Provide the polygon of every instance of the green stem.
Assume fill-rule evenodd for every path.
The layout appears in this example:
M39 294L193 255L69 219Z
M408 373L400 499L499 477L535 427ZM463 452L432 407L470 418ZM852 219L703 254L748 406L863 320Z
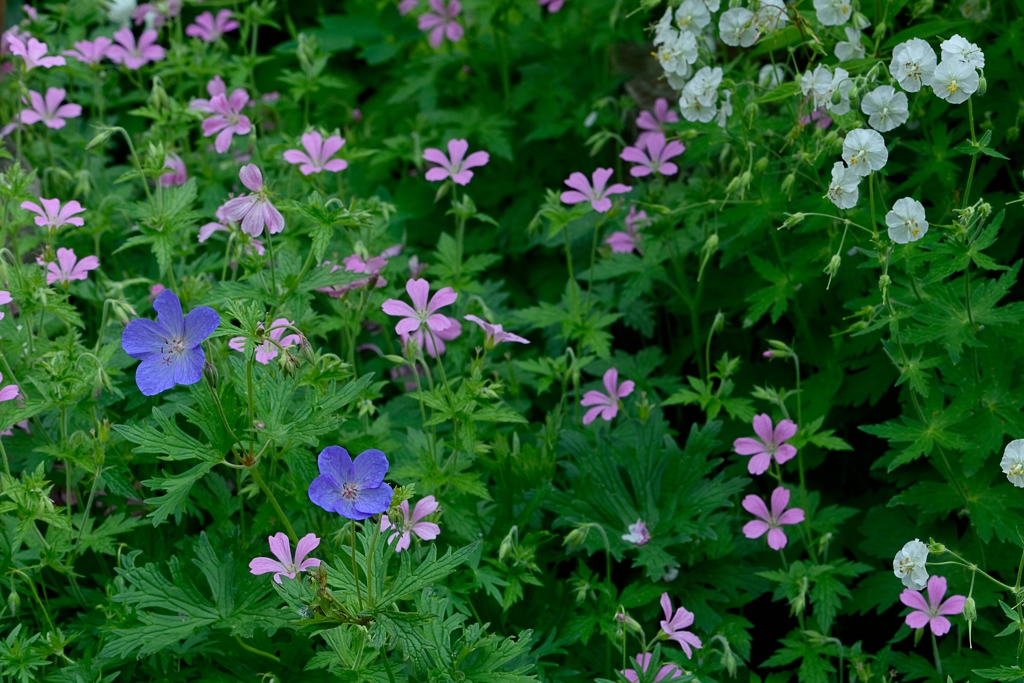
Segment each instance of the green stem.
M248 426L250 433L250 444L249 455L254 457L255 451L255 432L254 409L254 398L252 372L253 366L253 358L249 357L246 370L247 382Z
M930 630L935 666L938 674L941 680L943 673L937 642L937 639L934 633L934 631Z
M383 644L380 649L380 655L383 662L387 677L389 683L396 683L396 679L391 667L387 654L385 646Z
M276 283L276 276L273 239L268 227L267 233L269 250L269 261L271 274L272 288L272 294L275 298L278 294Z
M258 470L258 464L253 464L248 470L259 487L270 501L276 512L280 518L291 541L296 544L298 543L298 538L282 508L276 498L263 479Z
M4 468L6 475L11 476L11 471L9 465L8 457L2 441L2 437L0 437L0 455L2 455L3 460Z
M869 175L870 218L870 223L872 233L876 238L878 234L876 225L875 210L874 183L874 174L872 171Z
M280 663L280 658L272 654L256 648L245 643L240 636L236 635L235 640L242 648L251 653L270 659L276 663Z
M351 547L352 569L353 578L355 585L360 612L363 608L363 604L356 556L356 537L355 522L353 519L350 524L351 534Z
M974 174L978 157L977 152L971 156L971 163L967 182L963 200L963 209L969 205L969 201ZM976 143L973 109L973 99L968 98L968 104L969 120L971 139L972 143Z
M568 226L563 228L564 242L570 289L573 305L573 316L579 316L579 311L574 273L568 231Z

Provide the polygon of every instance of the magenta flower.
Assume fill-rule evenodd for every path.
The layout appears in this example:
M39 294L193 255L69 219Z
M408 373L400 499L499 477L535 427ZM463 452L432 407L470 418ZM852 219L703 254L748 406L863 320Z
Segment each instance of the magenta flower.
M433 540L440 534L440 528L436 523L420 521L425 517L435 512L440 507L433 496L427 496L416 503L411 515L408 500L402 501L399 505L403 519L394 524L386 513L381 519L380 530L385 531L394 527L395 531L388 537L388 545L399 539L395 547L396 552L400 552L410 547L412 533L422 540Z
M398 6L398 10L401 16L404 16L415 10L419 3L419 0L401 0Z
M559 11L563 7L565 0L538 0L538 4L542 7L547 6L549 13L554 13Z
M202 122L202 129L205 137L216 136L214 147L219 154L228 151L234 134L247 135L251 130L251 123L249 118L241 113L249 99L247 92L240 88L233 91L229 98L222 93L213 95L209 101L209 110L213 113ZM193 100L192 106L203 100Z
M187 170L183 160L176 154L168 152L165 156L165 161L164 168L170 169L169 173L165 173L159 177L159 181L163 187L178 186L182 185L187 181L188 177Z
M270 234L276 234L284 230L285 224L283 216L270 201L260 170L254 164L247 164L240 169L239 177L242 182L254 194L244 195L230 200L223 206L225 218L232 221L240 221L240 226L243 232L255 237L261 235L265 226Z
M753 428L759 439L747 437L739 438L734 441L734 450L737 454L745 456L749 455L753 456L748 463L748 471L754 475L759 475L767 471L771 463L772 457L781 465L795 456L798 451L795 447L784 442L794 436L798 430L798 426L790 420L784 418L773 430L771 417L766 414L761 414L754 417L753 422Z
M605 241L615 253L629 253L640 250L638 245L639 237L638 233L640 228L648 226L651 222L643 210L637 211L635 206L631 206L625 221L626 232L618 231L611 234Z
M506 342L514 342L526 344L531 342L519 336L509 332L504 331L502 325L489 323L473 315L465 315L465 319L478 325L485 333L485 349L489 350L494 348L499 343Z
M31 106L21 111L18 115L20 122L30 125L41 122L51 129L59 129L65 127L67 118L75 118L81 115L82 109L80 105L71 103L62 104L66 93L65 89L49 87L46 92L45 98L36 91L29 91Z
M211 99L216 96L226 94L226 86L222 78L219 75L208 81L206 88ZM214 113L209 99L196 98L190 101L189 106L192 110L208 113Z
M673 615L671 602L668 593L663 593L660 601L665 617L660 623L661 629L667 638L678 643L688 658L692 658L691 646L697 649L702 649L701 639L689 631L681 630L692 625L694 621L694 614L680 606Z
M347 161L340 159L331 159L342 147L346 141L338 135L330 136L325 141L320 133L315 131L301 135L301 142L307 153L295 149L286 150L283 155L286 162L295 165L301 164L299 171L306 176L324 171L339 172L347 168Z
M51 68L55 66L62 66L66 64L65 58L60 56L45 56L48 51L48 45L30 36L26 42L12 35L9 39L11 53L22 58L25 63L25 70L29 71L36 67Z
M485 165L489 162L489 154L484 151L475 152L465 157L469 146L467 141L463 139L451 139L447 143L449 157L437 148L429 148L424 151L423 158L428 161L439 165L429 169L425 175L426 180L433 182L442 181L449 177L456 183L463 186L467 185L473 177L473 172L468 169Z
M146 22L158 29L170 18L176 17L180 14L183 4L182 0L157 0L156 2L140 4L132 13L131 17L135 22L136 26Z
M636 523L628 525L628 533L621 536L624 541L638 545L643 545L650 541L651 536L645 522L641 519L637 519Z
M164 60L166 53L164 48L155 44L158 36L157 31L152 29L145 30L139 38L137 43L134 35L129 28L125 27L114 33L114 39L118 44L110 47L107 51L107 57L116 64L123 65L130 70L136 70L148 63Z
M333 298L339 298L349 291L361 288L370 284L371 280L375 280L377 289L386 286L387 280L380 275L380 271L387 265L386 252L378 256L369 258L365 260L357 253L343 259L344 269L349 272L364 273L369 277L341 285L336 285L318 289L317 291L326 293ZM342 265L334 265L331 270L332 273L342 268ZM329 265L328 261L323 265Z
M446 317L449 323L449 327L440 331L430 331L429 334L422 328L409 333L399 335L404 346L410 339L414 340L419 348L423 349L430 357L436 358L444 354L446 350L445 342L454 340L460 336L462 331L462 324L455 319Z
M13 300L13 299L10 293L7 291L0 290L0 305L10 304ZM0 309L0 321L5 317L5 312Z
M598 168L593 173L593 183L583 174L575 171L564 183L573 190L562 192L561 201L569 205L589 201L593 209L600 213L606 213L612 206L612 201L607 196L631 191L631 187L621 184L616 184L606 187L607 182L613 174L613 170L609 168Z
M769 511L763 499L755 495L747 495L742 502L743 508L760 519L748 522L742 529L745 536L750 539L756 539L768 532L768 546L774 550L780 550L786 546L788 538L780 526L797 524L803 522L805 518L804 510L798 508L786 509L790 499L790 491L778 486L773 492L771 498L771 511Z
M88 256L79 260L72 249L57 248L57 261L52 261L46 264L47 270L47 285L60 281L66 285L75 280L87 280L88 272L99 267L98 256Z
M683 672L677 665L669 663L661 666L655 677L655 683L658 683L670 674L672 679L678 678L682 676ZM652 657L651 653L636 654L635 661L645 674L649 667ZM639 683L640 678L636 670L631 669L627 669L621 672L631 683Z
M268 538L270 550L277 559L262 557L253 558L249 565L252 574L257 575L273 572L275 582L282 584L281 575L286 576L291 579L295 578L297 574L313 567L319 567L321 560L314 558L305 559L307 555L319 545L320 539L311 533L298 540L293 560L289 538L286 534L279 532Z
M588 425L600 415L605 421L611 421L617 415L620 405L620 399L625 397L632 393L635 385L633 381L627 380L620 385L618 383L618 372L616 368L609 368L603 376L603 381L607 394L592 390L585 393L580 403L581 407L595 406L586 412L583 418L583 424Z
M76 49L72 50L65 50L62 54L72 57L85 64L90 65L97 65L107 54L108 49L113 45L113 41L107 37L101 36L92 41L79 41L73 44Z
M950 621L944 615L950 616L962 614L967 599L961 595L954 595L943 602L943 598L947 590L947 580L943 577L933 575L929 578L927 586L928 598L927 603L921 593L907 588L900 594L900 599L903 604L916 610L906 616L905 623L912 628L916 629L923 628L928 624L935 636L942 636L949 632L951 625Z
M649 134L645 139L646 150L639 144L635 147L626 147L620 154L621 159L638 165L631 167L630 174L635 177L641 177L656 173L664 175L675 175L678 171L678 166L669 160L681 154L686 150L684 144L676 140L666 143L665 135L659 132Z
M59 199L44 199L40 196L39 200L43 207L29 201L25 201L20 205L22 209L28 210L39 214L34 219L37 226L48 228L52 233L64 225L68 224L80 227L84 225L84 219L75 215L85 210L76 200L72 200L61 206Z
M301 336L294 333L282 336L295 323L285 318L278 318L271 323L271 327L267 338L255 347L255 360L260 363L266 365L279 355L279 349L286 349L301 342ZM228 344L230 348L241 353L244 352L245 342L245 337L238 336L231 339ZM263 330L263 324L259 322L259 328Z
M662 123L679 123L679 117L677 113L669 108L669 104L665 98L658 98L655 103L653 114L646 110L642 110L636 121L637 127L644 131L638 137L635 147L644 148L648 137L653 133L664 133Z
M12 400L18 397L19 393L19 387L16 385L8 385L0 388L0 402ZM2 381L2 374L0 374L0 381Z
M441 308L453 304L458 296L451 287L445 287L435 293L428 303L430 287L426 279L411 279L407 281L406 290L414 306L395 299L389 299L382 304L383 313L393 316L402 317L395 329L397 334L404 335L419 330L424 323L435 333L442 332L451 327L451 318L436 312Z
M803 126L809 125L812 121L816 122L815 127L820 130L825 130L831 125L832 121L825 107L820 107L811 111L809 115L804 115L799 118L799 123Z
M234 20L232 12L226 9L221 9L215 17L210 11L203 12L195 19L195 23L188 26L185 30L186 35L199 38L204 42L212 43L218 40L223 34L238 29L239 25L238 21Z
M419 30L430 31L429 44L435 48L439 48L445 38L454 43L460 41L464 34L463 28L455 18L461 13L461 0L429 0L429 4L433 12L428 12L420 16L418 22Z

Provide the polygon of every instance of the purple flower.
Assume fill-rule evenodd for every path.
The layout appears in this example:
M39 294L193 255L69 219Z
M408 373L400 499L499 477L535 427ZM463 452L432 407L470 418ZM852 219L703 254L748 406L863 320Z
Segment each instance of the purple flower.
M694 621L694 614L681 606L673 614L671 601L668 593L663 593L660 601L665 617L660 623L661 629L669 639L678 643L686 654L688 658L692 658L691 646L697 649L702 648L701 640L689 631L681 630L692 625Z
M398 6L398 10L401 16L404 16L415 10L419 3L419 0L401 0Z
M306 176L324 171L339 172L347 168L347 161L340 159L331 159L341 148L345 144L345 140L338 135L330 136L325 141L320 133L315 131L301 135L301 142L307 153L293 149L284 151L283 156L286 162L293 165L301 164L299 171Z
M625 221L626 232L618 231L613 233L605 240L614 253L629 253L640 250L638 245L639 237L638 233L640 228L648 226L651 222L643 210L637 211L635 206L631 206Z
M509 332L504 331L502 325L489 323L473 315L466 315L464 318L478 325L485 333L485 343L484 345L487 350L493 349L498 343L506 342L514 342L526 344L531 342L519 336Z
M180 14L183 4L182 0L157 0L156 2L150 3L144 3L140 5L132 12L131 17L137 26L147 22L158 29L165 23L167 19L175 17Z
M57 248L57 261L52 261L46 264L47 270L47 284L50 285L58 281L67 284L75 280L87 280L88 272L99 267L98 256L88 256L78 260L73 250L64 248Z
M445 353L446 348L445 341L450 341L460 337L462 330L462 326L456 319L445 316L449 323L449 327L440 331L431 330L429 334L422 327L410 333L404 333L400 335L403 345L407 344L411 339L432 358L436 358Z
M359 254L354 254L343 259L344 269L349 272L364 273L369 277L341 285L336 285L317 289L317 291L326 293L333 298L339 298L349 291L361 288L370 284L371 280L375 281L377 289L386 286L387 280L380 275L380 271L388 264L385 254L364 260ZM334 265L331 269L332 273L342 268L342 265ZM325 267L330 262L325 262Z
M459 42L464 34L463 27L456 21L456 17L461 13L461 2L457 0L429 0L429 4L433 12L428 12L420 16L418 22L419 30L430 31L429 44L435 48L440 47L445 37L452 42Z
M268 365L270 361L278 356L280 348L286 348L300 343L302 338L297 334L290 334L282 336L295 323L285 318L278 318L271 323L271 327L266 339L255 347L255 360L261 364ZM244 352L245 337L233 337L229 342L229 348L239 352ZM258 328L263 329L262 322Z
M165 161L164 168L170 169L169 173L165 173L159 177L159 181L163 187L178 186L182 185L187 181L188 177L187 170L183 160L176 154L168 152L165 156Z
M12 302L13 298L9 292L7 291L0 290L0 305L8 304ZM5 314L4 311L0 310L0 320L3 319Z
M742 529L745 536L749 539L758 538L768 532L768 546L774 550L780 550L786 546L788 540L781 526L797 524L803 522L805 518L804 510L798 508L786 509L790 499L790 491L778 486L773 492L771 498L771 511L769 511L763 499L755 495L747 495L742 502L742 506L746 510L760 519L749 521Z
M799 117L799 123L803 126L809 125L812 121L816 122L816 128L820 130L826 129L831 125L832 121L825 107L821 107L812 110L810 114Z
M82 108L77 104L62 104L66 93L65 89L49 87L46 92L45 98L36 91L29 91L31 107L23 110L17 115L21 123L31 125L42 121L50 129L60 129L66 125L66 118L75 118L81 116Z
M223 34L235 30L239 27L238 21L234 20L232 12L226 9L222 9L217 13L216 17L209 11L202 13L195 19L195 23L188 26L185 30L186 35L199 38L205 42L212 43L219 39Z
M110 47L107 51L107 57L116 64L122 64L130 70L137 70L147 63L164 60L166 53L164 48L155 44L158 36L157 31L152 29L145 30L139 38L137 43L134 35L129 28L125 27L114 33L114 39L118 44Z
M795 456L798 451L795 447L784 442L794 436L798 430L798 426L790 420L784 418L773 430L772 419L766 414L761 414L754 417L753 422L753 428L759 439L747 437L739 438L734 441L734 450L737 454L745 456L749 455L753 456L748 463L748 471L754 475L760 475L767 471L774 456L777 463L781 465Z
M617 415L620 405L620 399L629 395L633 392L635 385L633 381L627 380L618 385L618 372L616 368L609 368L603 376L603 383L606 390L606 394L593 390L586 392L579 405L586 407L595 406L586 412L583 418L583 424L588 425L600 415L605 421L611 421Z
M279 532L268 538L270 549L277 560L265 557L254 558L249 564L251 574L258 575L274 572L274 581L281 585L281 575L294 579L298 573L313 567L318 567L322 561L315 558L305 559L308 554L318 547L320 539L311 533L298 540L293 560L289 538L283 533Z
M682 676L683 672L677 665L669 663L661 666L655 677L655 683L657 683L670 674L672 679L678 678ZM635 660L644 673L646 673L650 664L652 657L651 653L636 654ZM636 670L631 669L627 669L621 672L631 683L639 683L640 678Z
M67 224L80 227L84 225L84 219L75 215L85 210L76 200L72 200L61 206L59 199L44 199L40 196L39 200L43 207L29 201L25 201L20 205L22 209L28 210L39 214L34 220L37 226L46 227L52 232Z
M647 138L653 133L664 132L662 123L675 123L679 122L678 114L669 108L666 98L658 98L655 103L653 114L646 110L642 110L636 121L637 127L644 131L638 137L636 146L641 148L645 147Z
M222 78L219 75L208 81L206 88L210 98L220 95L226 94L226 86ZM189 106L192 110L208 113L213 113L210 100L201 98L197 98L190 101Z
M24 60L26 72L36 67L51 68L55 66L62 66L66 64L64 57L58 56L45 57L49 46L33 37L29 37L26 43L19 38L12 35L9 39L11 53L20 57Z
M212 95L209 101L209 110L213 113L202 122L202 129L205 137L216 136L214 147L218 153L223 153L229 149L234 134L247 135L251 130L251 123L249 118L241 113L249 99L247 92L240 88L233 91L229 98L223 93ZM195 109L197 104L204 101L195 99L191 104Z
M489 162L489 154L484 151L475 152L467 157L465 156L469 146L467 141L463 139L452 139L447 143L449 157L437 148L429 148L424 151L423 158L428 161L439 165L429 169L425 175L426 180L433 182L442 181L449 177L456 183L463 186L467 185L473 177L473 172L468 169L485 165Z
M136 382L141 392L147 396L155 395L173 387L177 384L190 385L200 381L205 358L201 343L214 333L220 322L219 314L211 308L203 306L193 309L187 317L183 315L179 299L171 290L165 289L154 299L153 306L158 315L157 320L137 319L130 322L122 334L122 347L129 356L142 361L136 372Z
M0 388L0 402L12 400L18 397L19 393L19 387L16 385L8 385ZM2 374L0 374L0 381L2 381ZM26 426L25 429L28 431Z
M593 183L583 174L575 171L564 183L573 190L562 192L561 201L567 204L574 204L589 201L593 209L600 213L606 213L612 206L612 202L608 195L621 194L631 191L631 187L621 184L614 184L606 188L607 182L613 174L613 170L609 168L598 168L593 173Z
M631 163L638 164L630 169L630 174L635 177L641 177L656 173L664 175L675 175L678 171L678 166L669 160L685 152L685 146L680 142L676 140L666 143L665 135L661 133L652 133L645 138L646 151L643 146L627 147L620 153L620 158Z
M402 501L399 505L403 519L393 523L387 514L383 515L380 524L380 530L396 529L388 538L388 545L399 539L395 547L396 552L400 552L410 547L412 533L422 540L433 540L440 534L440 528L436 523L420 521L425 517L435 512L440 507L433 496L428 496L417 502L410 516L409 501Z
M445 287L440 290L428 301L430 286L426 279L411 279L407 281L406 290L414 306L395 299L389 299L383 303L382 309L387 315L402 317L395 329L397 334L404 335L420 329L424 323L435 333L446 331L451 325L451 319L437 312L440 308L453 304L458 296L451 287Z
M265 226L270 234L276 234L284 230L285 224L283 216L270 201L260 170L254 164L247 164L240 169L239 176L242 183L254 193L229 200L223 207L225 217L232 221L240 221L240 226L243 232L255 237L261 235Z
M961 595L954 595L943 602L947 587L946 578L932 575L929 579L927 585L928 597L927 603L920 592L906 588L900 595L900 599L903 604L914 609L905 619L905 623L912 628L919 629L929 625L935 636L942 636L949 632L951 626L950 622L944 615L958 615L962 613L967 599Z
M383 481L389 466L388 460L383 452L375 449L364 451L353 461L345 449L338 446L329 446L322 451L318 458L319 475L310 485L308 493L312 502L328 511L332 511L352 520L364 520L375 514L386 512L393 496L392 487Z
M628 525L628 533L621 536L622 540L638 545L643 545L650 541L651 536L645 522L641 519L637 519L636 523Z
M72 50L65 50L62 54L72 57L85 64L92 65L96 65L106 56L109 49L113 44L112 40L103 36L101 36L92 41L85 40L74 43L76 49Z
M563 7L565 0L538 0L538 4L542 7L547 6L549 13L554 13L559 11Z

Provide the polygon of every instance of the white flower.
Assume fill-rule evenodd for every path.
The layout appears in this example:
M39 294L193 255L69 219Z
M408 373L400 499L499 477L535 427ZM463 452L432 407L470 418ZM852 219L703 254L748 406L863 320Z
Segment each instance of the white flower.
M981 69L985 68L985 59L984 54L978 46L968 41L959 35L955 35L951 38L941 43L940 45L942 61L957 60L964 62L976 68Z
M107 5L107 15L110 21L116 24L127 24L130 19L132 14L137 7L137 0L108 0Z
M720 8L721 0L703 0L709 12L717 12Z
M914 38L898 45L893 52L893 57L889 68L890 72L897 80L902 88L908 92L918 92L922 86L930 84L937 62L935 52L927 42L919 38Z
M904 585L908 588L919 591L925 588L929 577L926 567L928 552L927 546L918 539L907 543L896 555L893 561L894 574L902 580Z
M954 60L945 60L936 67L930 84L936 96L953 104L959 104L965 102L979 88L979 75L974 67L965 62Z
M861 59L865 57L865 49L861 43L861 31L854 27L846 27L844 30L847 37L847 41L840 41L836 43L835 52L837 59L841 62L857 59Z
M827 192L827 196L838 208L843 209L853 208L858 202L860 177L844 164L836 161L832 170L832 181Z
M892 130L906 122L909 117L908 99L905 93L896 91L892 86L884 85L876 88L864 97L861 104L861 109L864 114L869 116L869 125L878 131L885 132Z
M666 72L684 76L689 73L689 65L696 61L698 54L696 39L692 33L673 31L673 35L668 38L658 49L657 56L659 61Z
M925 216L925 211L923 206L919 201L905 197L894 202L893 209L886 214L885 218L888 229L888 234L891 239L898 244L904 244L921 239L927 232L929 226Z
M725 128L727 124L728 117L733 114L733 108L731 104L731 99L732 91L728 89L722 90L723 100L719 106L717 117L718 127Z
M741 7L737 7L728 10L722 14L719 20L719 28L721 40L728 45L735 46L749 47L755 43L759 36L755 23L756 15L749 10Z
M888 158L888 152L883 138L877 131L866 129L857 129L850 132L843 141L843 159L858 176L867 176L872 171L877 171L884 167Z
M714 118L717 111L718 88L722 80L723 72L721 68L703 67L698 71L690 82L685 85L680 101L680 110L686 120L693 122L709 122Z
M783 81L785 74L785 68L781 65L764 64L759 71L758 80L758 85L763 88L772 89L778 87Z
M842 115L850 112L850 106L849 93L853 86L853 82L849 77L849 73L841 67L837 67L830 85L825 102L826 108L832 113L836 115ZM841 97L839 104L833 102L833 93L838 90Z
M653 43L656 46L661 45L674 35L676 31L672 24L673 20L673 12L670 7L655 26L655 33Z
M784 0L759 0L759 8L757 14L757 21L759 29L762 33L770 33L780 29L788 23L788 19L787 8Z
M801 88L802 92L805 96L809 96L813 95L813 104L815 109L819 108L830 102L832 84L833 80L833 76L825 66L818 65L813 72L809 71L805 72L801 79Z
M853 12L848 0L814 0L814 5L819 22L826 26L837 26L846 23L851 17Z
M628 525L628 529L629 533L621 536L622 540L638 545L643 545L647 543L651 537L645 523L642 519L638 519L636 523Z
M676 24L680 30L696 34L700 33L702 29L710 23L711 19L710 14L707 7L702 0L686 0L676 9L675 14Z
M1008 480L1016 487L1024 488L1024 439L1017 439L1009 443L1006 447L1000 464L1003 472L1007 475Z
M689 79L690 73L689 68L686 73L682 74L666 73L666 81L673 90L679 92L683 90Z

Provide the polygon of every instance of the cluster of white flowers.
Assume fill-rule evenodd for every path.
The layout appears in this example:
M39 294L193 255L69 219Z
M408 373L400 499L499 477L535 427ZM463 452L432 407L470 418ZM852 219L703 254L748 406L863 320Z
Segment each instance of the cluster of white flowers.
M705 39L704 30L711 22L711 12L718 9L720 0L684 0L677 8L669 7L655 28L654 44L658 49L656 55L666 75L669 84L676 90L682 90L691 74L691 68L698 58L699 50L698 39Z

